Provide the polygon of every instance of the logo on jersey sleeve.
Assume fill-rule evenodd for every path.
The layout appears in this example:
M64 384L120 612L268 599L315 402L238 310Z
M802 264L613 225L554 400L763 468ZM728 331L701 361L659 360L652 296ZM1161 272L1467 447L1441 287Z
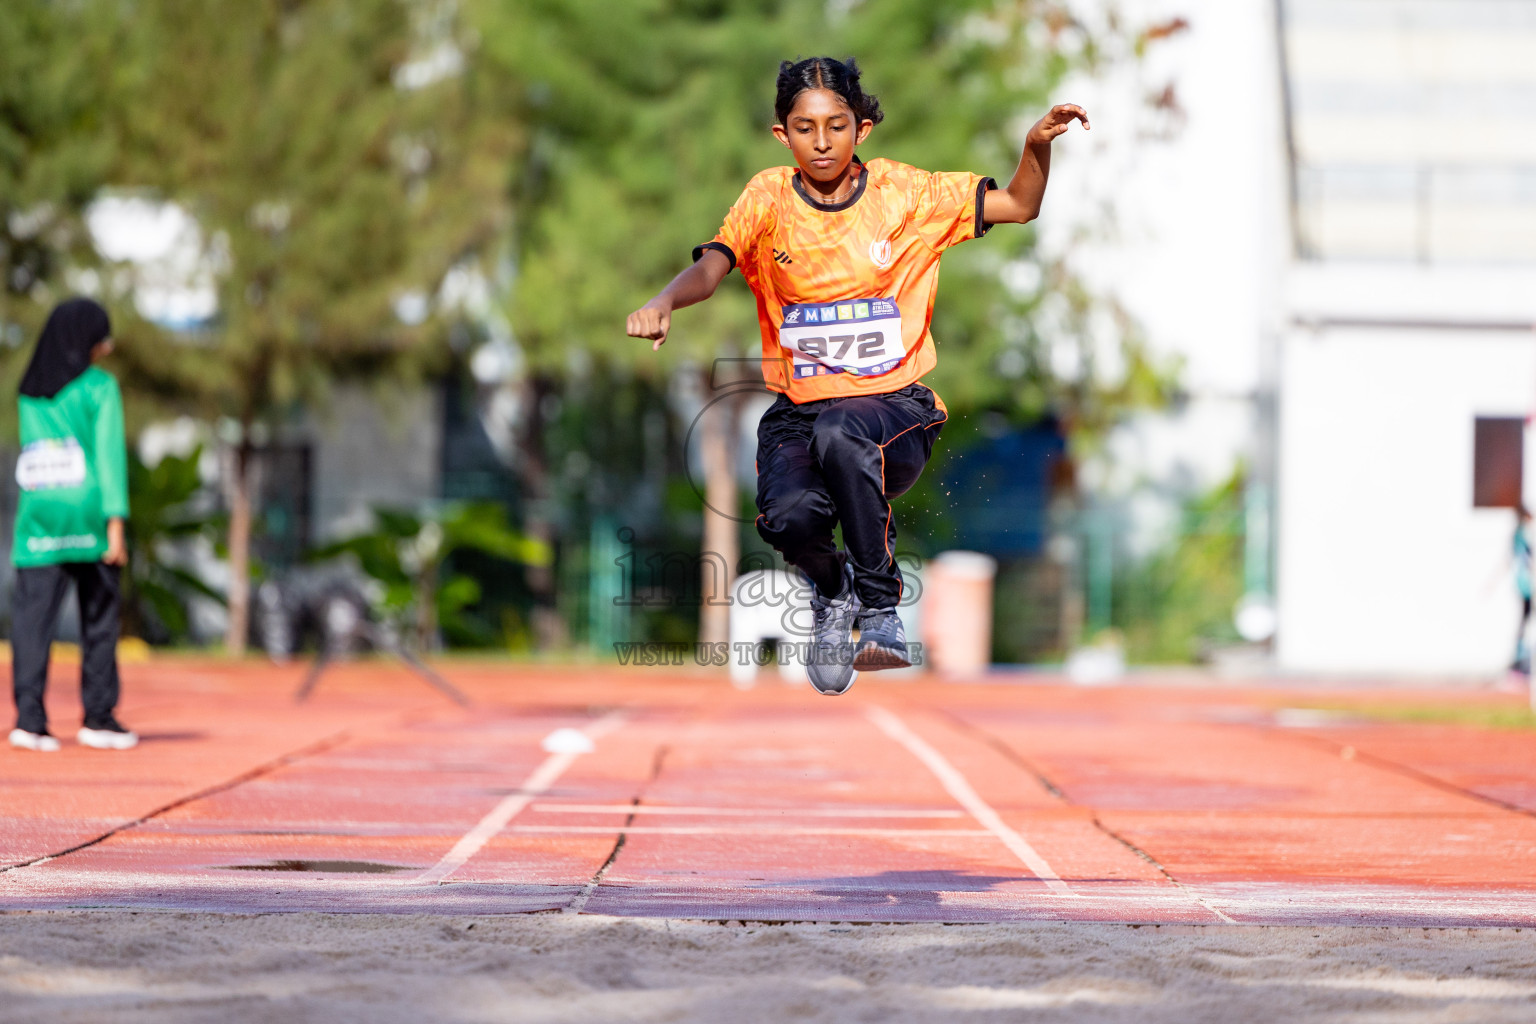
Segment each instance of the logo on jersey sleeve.
M878 268L884 269L890 265L892 258L892 243L888 240L878 240L870 243L868 252L871 260Z
M792 305L784 308L779 333L779 344L790 354L795 379L847 372L859 376L875 376L895 370L905 353L899 309L893 299L875 298L832 303Z

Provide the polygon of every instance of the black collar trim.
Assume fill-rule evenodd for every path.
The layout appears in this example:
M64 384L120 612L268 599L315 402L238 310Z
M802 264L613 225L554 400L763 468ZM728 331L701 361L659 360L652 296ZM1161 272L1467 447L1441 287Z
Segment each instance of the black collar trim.
M797 169L792 179L795 191L806 204L819 212L834 213L849 209L857 203L865 192L869 179L869 171L856 154L852 159L859 167L861 171L859 181L853 193L846 199L834 204L826 204L815 199L809 194L802 181L801 172Z

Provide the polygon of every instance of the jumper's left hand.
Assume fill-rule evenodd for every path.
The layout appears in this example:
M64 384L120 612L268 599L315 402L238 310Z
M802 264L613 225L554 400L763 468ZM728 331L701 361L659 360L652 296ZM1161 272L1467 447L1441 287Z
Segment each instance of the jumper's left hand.
M126 565L128 560L123 520L119 518L113 518L108 521L107 530L107 550L102 557L103 563L113 566L121 567Z
M1051 108L1030 130L1027 137L1027 144L1048 144L1058 136L1066 132L1074 119L1081 121L1084 130L1091 130L1088 116L1083 108L1073 104L1059 104Z

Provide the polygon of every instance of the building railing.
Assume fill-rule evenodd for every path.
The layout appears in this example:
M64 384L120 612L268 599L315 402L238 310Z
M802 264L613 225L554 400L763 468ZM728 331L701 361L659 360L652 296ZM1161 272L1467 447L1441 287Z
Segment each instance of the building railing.
M1504 164L1344 164L1322 165L1303 163L1296 168L1297 252L1302 259L1404 262L1427 265L1536 263L1536 165Z

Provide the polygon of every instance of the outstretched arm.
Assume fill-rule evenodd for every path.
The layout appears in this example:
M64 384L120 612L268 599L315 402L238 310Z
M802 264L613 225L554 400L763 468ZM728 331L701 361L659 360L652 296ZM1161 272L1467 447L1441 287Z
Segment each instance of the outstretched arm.
M1055 106L1030 129L1017 171L1005 189L987 191L984 200L983 219L986 224L1007 223L1026 223L1038 217L1048 178L1052 140L1067 131L1073 119L1081 121L1085 130L1090 128L1087 113L1080 107L1069 103Z
M716 249L704 249L700 259L677 275L659 294L627 317L627 332L629 336L654 340L653 351L658 350L665 341L670 327L670 317L673 310L701 302L712 296L720 283L731 270L731 263L728 257Z

